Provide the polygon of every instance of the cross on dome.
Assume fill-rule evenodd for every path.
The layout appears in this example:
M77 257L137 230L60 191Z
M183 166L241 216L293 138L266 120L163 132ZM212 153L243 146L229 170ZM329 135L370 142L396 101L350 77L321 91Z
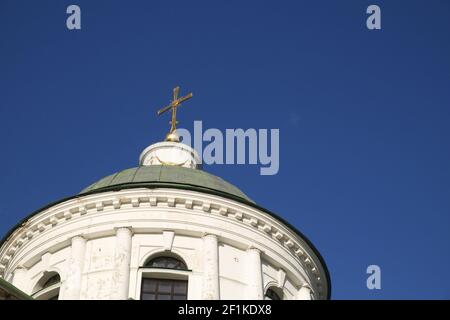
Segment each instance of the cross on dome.
M160 115L168 111L168 110L172 110L171 128L169 133L166 136L166 141L173 142L179 142L179 138L175 131L176 131L176 124L177 126L178 122L176 119L177 108L185 101L193 97L193 96L192 92L184 96L179 98L178 95L179 95L180 87L178 86L173 89L173 98L170 104L163 108L158 111L157 114Z

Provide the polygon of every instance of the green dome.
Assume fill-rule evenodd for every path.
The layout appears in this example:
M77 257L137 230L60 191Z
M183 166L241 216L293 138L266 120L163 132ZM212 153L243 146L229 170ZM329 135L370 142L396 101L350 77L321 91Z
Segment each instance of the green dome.
M124 170L101 179L81 191L80 195L85 193L115 190L130 188L147 187L163 187L193 190L234 197L244 200L252 202L243 192L233 185L218 177L201 170L175 166L161 165L152 165L150 166L142 166Z

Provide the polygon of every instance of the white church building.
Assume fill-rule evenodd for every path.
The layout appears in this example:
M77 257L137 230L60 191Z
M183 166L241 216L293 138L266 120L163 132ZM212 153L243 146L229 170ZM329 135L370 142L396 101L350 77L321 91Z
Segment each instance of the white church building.
M166 141L151 145L142 152L138 167L127 169L103 178L87 187L78 194L51 204L26 217L0 241L0 278L34 299L44 300L51 299L67 300L90 299L182 300L189 299L257 299L305 300L330 298L330 277L323 259L308 239L280 217L256 204L235 186L218 177L201 170L197 153L188 146L176 141Z

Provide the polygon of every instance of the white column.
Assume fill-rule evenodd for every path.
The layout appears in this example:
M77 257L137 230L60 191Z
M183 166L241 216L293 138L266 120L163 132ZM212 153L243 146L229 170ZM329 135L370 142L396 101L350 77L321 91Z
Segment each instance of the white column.
M248 299L253 300L263 300L264 296L263 291L263 279L262 274L261 253L259 249L253 248L247 249L247 268L248 290Z
M79 236L75 236L71 241L71 250L70 257L68 263L68 269L65 282L63 288L64 292L63 292L62 296L64 300L80 300L81 287L82 275L85 256L86 246L86 241L83 237Z
M297 300L312 300L311 289L308 285L303 285L299 290L297 294Z
M29 282L27 278L27 269L22 267L19 267L14 270L14 272L12 282L13 285L26 293L27 285Z
M128 228L118 228L116 231L115 250L114 261L114 266L112 280L112 289L110 298L114 300L124 300L128 299L129 287L130 271L131 253L132 235L132 231Z
M219 277L218 244L218 240L216 235L208 234L203 237L203 286L202 295L203 299L208 300L216 300L220 299L219 288Z

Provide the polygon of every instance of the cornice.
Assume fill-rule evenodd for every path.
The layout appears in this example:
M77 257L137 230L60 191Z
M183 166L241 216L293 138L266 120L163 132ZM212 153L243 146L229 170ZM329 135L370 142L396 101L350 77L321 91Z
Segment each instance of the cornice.
M324 268L320 263L320 259L306 251L305 248L312 250L307 242L289 229L285 224L264 212L257 209L232 200L196 192L170 189L128 189L121 191L91 194L60 203L46 209L29 219L13 232L0 248L0 273L2 277L10 262L18 250L34 238L51 230L56 227L78 218L107 211L119 211L124 209L153 208L162 208L167 209L174 208L181 209L185 212L194 211L203 214L213 214L223 219L230 219L235 223L242 224L270 238L289 251L291 255L297 259L313 281L312 285L319 296L318 299L328 298L326 272Z

